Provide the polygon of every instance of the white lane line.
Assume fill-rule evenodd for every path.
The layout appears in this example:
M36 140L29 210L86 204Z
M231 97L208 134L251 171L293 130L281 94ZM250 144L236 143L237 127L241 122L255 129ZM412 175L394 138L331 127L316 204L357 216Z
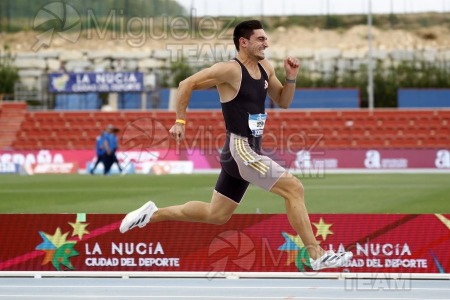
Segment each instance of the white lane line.
M89 295L72 296L66 295L32 295L34 296L26 295L0 295L0 297L8 297L8 299L12 297L27 297L26 299L44 298L47 299L55 298L59 299L63 298L76 299L85 299L92 298L97 299L101 298L110 299L131 299L135 298L156 299L207 299L211 300L218 299L282 299L296 300L294 299L303 300L315 300L319 299L328 300L448 300L448 298L415 298L407 297L409 298L392 297L388 298L370 297L347 298L335 297L306 297L282 296L274 297L260 296L256 297L246 296L150 296L146 295L138 296L111 296Z
M180 289L205 289L203 290L212 289L216 290L219 289L297 289L302 290L306 289L315 290L320 290L324 289L333 290L341 290L345 289L345 286L337 287L311 286L304 287L292 286L209 286L176 286L172 285L162 286L136 285L132 286L132 285L85 285L80 284L80 285L10 285L0 285L0 289L3 288L81 288L104 288L133 289L137 288L144 289L165 289L169 288ZM416 288L412 287L407 290L420 291L450 291L450 288L426 288ZM377 291L381 289L374 287L373 289L368 287L366 288L358 288L358 290L372 291L375 290ZM391 288L387 287L381 290L403 290L396 287Z

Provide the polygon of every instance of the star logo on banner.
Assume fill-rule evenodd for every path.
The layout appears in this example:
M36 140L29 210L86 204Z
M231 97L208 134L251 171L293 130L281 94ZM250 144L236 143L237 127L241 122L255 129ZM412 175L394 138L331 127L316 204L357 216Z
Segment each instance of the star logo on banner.
M78 253L74 248L74 244L66 244L61 247L57 249L54 255L52 262L54 266L58 272L61 268L61 264L68 268L72 270L74 269L73 265L71 264L70 259L71 257L79 255L79 251Z
M56 230L55 234L52 236L44 232L44 236L54 245L56 249L68 243L72 243L74 244L77 242L73 241L67 241L67 237L69 233L69 232L62 234L61 229L58 227Z
M320 218L319 223L314 223L312 224L316 227L317 231L315 236L317 237L321 235L324 242L329 234L335 234L330 230L330 226L331 228L332 224L327 224L324 222L322 218Z
M297 256L300 249L301 249L305 246L298 235L295 236L284 232L282 234L285 239L285 243L277 250L286 251L288 255L287 264L288 265L296 261Z
M51 263L56 270L60 271L63 266L71 270L75 269L70 260L73 257L79 255L79 252L74 248L77 243L77 240L72 240L68 239L69 232L62 233L61 229L59 226L53 235L47 233L42 231L38 232L42 239L42 241L35 249L45 252L45 256L42 262L42 266ZM67 222L73 229L72 236L77 236L80 241L84 237L82 236L89 234L89 231L85 228L90 224L88 223L81 222L77 219L75 223Z
M298 235L292 235L283 231L282 234L285 240L284 244L279 247L278 250L287 252L287 265L295 263L296 267L301 271L305 271L305 266L311 267L310 262L310 257L306 247L305 246ZM317 229L315 236L322 236L322 241L317 241L319 244L323 241L325 241L328 235L335 234L329 228L334 224L327 224L321 217L318 223L312 223Z
M78 222L74 223L69 222L70 226L74 229L73 230L72 236L78 236L79 240L82 240L84 234L89 234L89 231L86 230L86 227L90 224L88 223L83 223L76 221Z
M69 232L62 234L61 229L58 227L53 235L41 231L39 233L43 241L43 242L36 247L36 250L40 250L44 252L45 256L42 262L42 265L45 265L51 262L56 269L60 271L60 265L62 264L68 268L73 269L73 267L70 262L68 258L79 254L73 248L77 241L68 241L67 238Z
M41 265L45 265L52 262L53 259L56 251L56 249L54 250L41 250L45 252L45 256L41 264Z
M278 250L287 252L287 265L289 265L294 262L296 266L300 271L305 271L304 266L310 266L309 255L306 248L298 235L292 235L285 232L281 232L286 242L278 248Z

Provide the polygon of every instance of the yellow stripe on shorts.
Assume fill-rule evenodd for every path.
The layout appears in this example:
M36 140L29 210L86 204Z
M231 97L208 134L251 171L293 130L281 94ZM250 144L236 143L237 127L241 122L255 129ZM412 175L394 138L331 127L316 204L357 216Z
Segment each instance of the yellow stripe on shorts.
M264 164L263 163L259 161L254 161L256 162L252 163L259 166L267 172L269 169L269 167ZM243 143L242 144L243 150L245 153L251 157L252 157L250 152L248 152L248 151L245 147ZM251 159L254 160L254 159L255 158Z
M239 139L236 139L236 149L240 157L245 161L251 161L255 159L248 151L246 151L243 141ZM256 162L250 163L247 165L257 171L261 174L264 175L267 173L268 167L261 163L257 161Z

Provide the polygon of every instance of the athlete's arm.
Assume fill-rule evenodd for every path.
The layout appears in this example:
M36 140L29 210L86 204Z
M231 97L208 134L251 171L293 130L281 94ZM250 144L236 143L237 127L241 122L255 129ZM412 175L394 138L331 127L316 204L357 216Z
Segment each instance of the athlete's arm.
M219 62L208 68L204 69L180 82L176 97L176 119L186 120L186 112L190 99L193 90L198 90L207 89L220 84L228 82L231 80L232 72L231 71L235 64L228 62ZM169 131L172 137L178 142L184 139L185 135L184 124L179 123L175 123Z
M275 70L267 60L263 60L262 63L263 67L268 71L269 80L268 93L269 97L281 108L288 108L292 102L295 91L296 84L286 82L284 87L278 79L275 74ZM284 62L284 67L286 71L286 79L295 80L297 76L299 69L300 65L298 60L294 58L288 57Z

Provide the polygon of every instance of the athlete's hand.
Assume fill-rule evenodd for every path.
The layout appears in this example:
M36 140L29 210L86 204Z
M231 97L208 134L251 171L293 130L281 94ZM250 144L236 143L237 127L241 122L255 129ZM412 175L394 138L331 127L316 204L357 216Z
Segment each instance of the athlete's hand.
M291 57L287 57L284 61L284 66L286 73L286 78L289 79L294 79L296 78L300 68L300 63L298 59L296 58Z
M171 128L169 131L169 133L171 136L177 143L178 145L185 137L185 125L180 123L175 123Z

